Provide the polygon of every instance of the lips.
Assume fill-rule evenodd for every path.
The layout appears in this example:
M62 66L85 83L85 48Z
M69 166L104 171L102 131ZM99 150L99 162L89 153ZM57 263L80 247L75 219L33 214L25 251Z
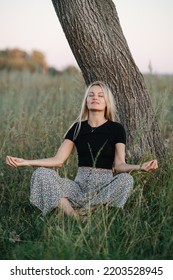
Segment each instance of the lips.
M98 104L99 106L99 102L94 101L92 102L90 103L92 104Z

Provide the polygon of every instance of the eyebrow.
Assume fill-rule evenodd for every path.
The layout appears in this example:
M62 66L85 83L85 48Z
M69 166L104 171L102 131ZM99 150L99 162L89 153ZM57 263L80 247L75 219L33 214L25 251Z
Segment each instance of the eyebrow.
M98 92L99 95L100 93L103 94L105 93L103 92ZM92 91L88 92L91 93L95 93Z

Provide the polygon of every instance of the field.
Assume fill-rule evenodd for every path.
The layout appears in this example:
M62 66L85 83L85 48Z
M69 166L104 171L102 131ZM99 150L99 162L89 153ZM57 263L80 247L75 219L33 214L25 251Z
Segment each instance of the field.
M85 224L67 217L60 211L56 210L43 217L39 211L29 203L29 190L30 178L34 168L29 166L17 169L12 169L5 164L6 154L30 159L48 157L53 155L57 150L68 127L78 115L85 86L80 74L65 72L54 77L42 75L37 73L31 74L27 72L10 72L0 71L0 115L1 123L0 138L1 144L0 151L1 155L0 168L0 259L43 259L47 260L52 259L99 259L173 259L173 190L172 186L173 178L173 164L171 151L173 144L172 124L173 120L173 76L162 76L151 74L145 75L146 82L153 102L153 106L157 116L165 144L169 155L166 161L159 163L159 168L157 172L148 174L141 172L134 173L135 185L134 190L124 209L112 209L100 206L95 211L86 213L89 221ZM62 176L74 178L77 167L75 152L60 170Z

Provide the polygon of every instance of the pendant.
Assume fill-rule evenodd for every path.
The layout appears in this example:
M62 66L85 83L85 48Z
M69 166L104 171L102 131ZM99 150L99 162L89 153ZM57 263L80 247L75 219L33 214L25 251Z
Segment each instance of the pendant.
M93 133L97 127L93 128L91 126L91 133Z

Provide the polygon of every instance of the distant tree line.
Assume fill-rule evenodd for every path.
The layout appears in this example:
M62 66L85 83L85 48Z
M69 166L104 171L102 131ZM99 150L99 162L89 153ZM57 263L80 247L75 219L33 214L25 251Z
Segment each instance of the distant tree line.
M14 49L10 49L0 50L0 70L1 70L5 69L9 71L12 70L19 70L21 71L26 69L30 71L31 72L39 72L46 73L48 68L48 66L45 60L45 57L43 53L39 51L35 50L30 54L29 54L25 51L16 48Z
M37 72L47 74L49 74L53 76L58 75L62 73L63 72L58 70L54 67L49 67L47 63L44 55L41 51L35 50L33 50L31 54L30 54L23 50L16 48L12 49L10 49L0 50L0 70L4 70L11 71L16 70L20 71L27 70L31 72L32 73ZM68 66L67 68L62 71L65 72L73 74L79 72L79 71L76 67L72 66Z

